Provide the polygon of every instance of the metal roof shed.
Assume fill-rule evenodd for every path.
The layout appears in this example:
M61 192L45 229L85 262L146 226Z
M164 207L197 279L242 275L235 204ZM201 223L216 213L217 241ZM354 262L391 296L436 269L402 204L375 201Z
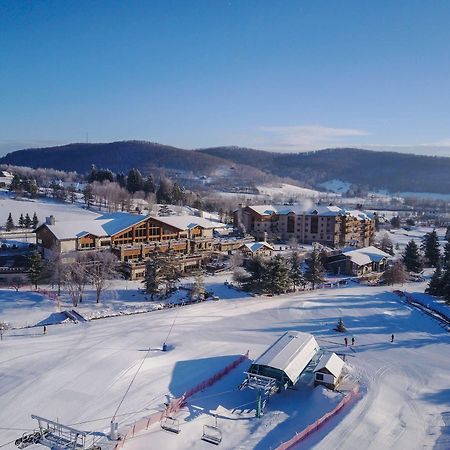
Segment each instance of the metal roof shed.
M322 357L314 370L315 374L315 382L319 384L323 384L330 387L334 389L339 382L342 376L342 371L345 363L341 358L334 353L330 354Z
M313 335L307 333L295 331L290 331L285 333L259 357L254 361L249 370L249 373L272 378L276 380L278 385L286 388L295 385L305 369L319 350L319 346Z

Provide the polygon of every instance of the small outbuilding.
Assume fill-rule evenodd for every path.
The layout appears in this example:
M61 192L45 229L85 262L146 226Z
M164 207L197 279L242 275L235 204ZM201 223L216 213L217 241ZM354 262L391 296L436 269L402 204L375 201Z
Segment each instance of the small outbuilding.
M251 374L276 380L278 388L287 388L296 384L305 369L317 353L320 347L312 334L296 331L289 331L285 333L260 356L252 364L248 372L249 376Z
M335 273L336 274L354 276L361 276L373 272L381 272L385 270L388 260L392 256L387 253L373 246L357 249L344 251L329 258L327 264L327 269Z
M275 248L266 242L253 242L251 243L247 243L243 245L238 249L247 256L261 255L259 256L272 256Z
M315 375L315 383L324 385L334 390L341 380L344 366L344 361L338 356L334 353L330 353L332 354L322 356L314 371Z

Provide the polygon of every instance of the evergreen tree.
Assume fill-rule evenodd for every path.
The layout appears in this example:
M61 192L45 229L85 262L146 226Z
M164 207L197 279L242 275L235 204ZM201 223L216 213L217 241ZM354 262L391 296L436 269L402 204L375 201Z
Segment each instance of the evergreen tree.
M27 212L24 220L24 225L26 228L30 228L32 223L32 222L28 213Z
M19 221L18 222L20 227L23 228L24 226L24 219L23 214L22 212L19 218Z
M410 240L405 249L402 259L407 271L412 272L418 273L422 271L422 264L420 260L420 256L418 247L414 240Z
M141 174L139 170L135 168L134 168L129 171L127 179L127 190L131 193L135 193L135 192L143 190L143 179Z
M439 239L435 229L432 231L426 234L423 238L421 246L425 256L429 262L431 266L436 267L440 260L440 248Z
M5 227L6 229L6 231L11 231L14 227L14 222L11 213L9 213L6 223Z
M249 276L241 281L244 289L255 292L264 292L266 287L267 265L266 261L262 259L259 255L255 255L247 261L246 268Z
M287 291L291 284L290 273L289 268L284 258L280 255L275 255L267 264L267 272L265 285L265 289L269 292L275 294L279 294Z
M172 183L168 179L164 177L160 179L158 191L157 189L156 194L157 203L164 204L169 204L173 203L172 196Z
M39 223L39 222L36 212L34 212L31 225L32 225L33 229L36 229Z
M445 245L444 250L443 261L444 259L444 264L449 264L450 262L450 241L448 241Z
M147 177L143 184L143 191L147 194L156 192L155 191L155 185L152 177L151 175Z
M320 258L320 253L315 249L311 254L308 262L308 266L306 271L304 275L306 280L312 285L312 289L315 289L316 286L323 281L323 278L325 271Z
M161 265L161 261L159 253L155 252L151 256L146 263L146 267L145 274L143 282L145 286L146 293L151 295L151 300L153 300L154 296L160 292L160 286L163 281L163 275Z
M202 275L200 272L195 278L195 280L192 288L190 293L190 297L194 300L204 300L205 296L205 292L204 280Z
M390 222L393 228L400 228L401 223L400 218L399 216L394 216L391 220Z
M185 203L186 199L186 195L183 188L177 183L174 183L172 189L171 198L173 203L181 205Z
M346 328L344 322L342 318L341 317L338 321L337 325L335 329L336 331L341 332L341 333L346 332Z
M116 182L123 188L127 187L126 186L126 177L124 173L118 173L116 176Z
M21 180L17 174L14 174L10 185L9 188L10 191L16 191L21 190L22 186Z
M442 296L445 301L450 304L450 264L447 264L443 273L441 280L441 291L440 296Z
M29 270L29 275L30 281L35 287L37 290L38 283L40 280L44 269L44 265L40 253L34 251L29 258L28 264Z
M448 241L450 241L450 225L448 225L446 229L445 239Z
M150 294L153 301L154 295L159 293L162 284L165 284L166 288L166 293L173 287L174 283L178 281L181 275L179 266L179 262L173 252L162 253L155 251L147 262L146 265L146 273L143 282L145 285L146 292Z
M289 273L290 279L293 285L294 292L299 285L303 287L307 284L301 267L302 262L298 253L299 252L293 252L289 259Z
M430 280L429 284L425 291L427 293L431 295L438 296L442 295L443 280L442 279L443 275L442 270L440 264L438 264L431 279Z

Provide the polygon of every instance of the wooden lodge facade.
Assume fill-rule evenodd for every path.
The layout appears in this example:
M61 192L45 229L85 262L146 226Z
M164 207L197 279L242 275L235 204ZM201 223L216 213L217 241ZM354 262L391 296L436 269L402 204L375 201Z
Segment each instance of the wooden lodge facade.
M143 277L145 272L145 262L153 252L164 252L171 251L179 260L182 271L200 267L208 261L215 246L214 229L224 225L194 216L177 216L159 217L120 213L109 215L101 216L91 220L59 222L53 217L47 218L46 222L35 230L37 247L45 258L49 258L55 252L63 256L71 254L75 251L92 251L104 249L109 249L116 255L123 264L124 270L131 280Z

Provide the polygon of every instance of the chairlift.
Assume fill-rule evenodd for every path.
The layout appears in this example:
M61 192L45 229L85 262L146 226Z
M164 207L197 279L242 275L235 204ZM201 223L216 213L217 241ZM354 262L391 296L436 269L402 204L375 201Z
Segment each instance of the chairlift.
M179 421L176 419L172 417L168 416L164 416L160 421L160 425L163 430L177 434L180 432Z
M201 439L202 440L209 443L216 445L220 444L222 440L222 433L220 429L218 428L217 423L217 414L215 417L215 426L209 425L204 425L203 428L203 433Z

